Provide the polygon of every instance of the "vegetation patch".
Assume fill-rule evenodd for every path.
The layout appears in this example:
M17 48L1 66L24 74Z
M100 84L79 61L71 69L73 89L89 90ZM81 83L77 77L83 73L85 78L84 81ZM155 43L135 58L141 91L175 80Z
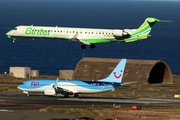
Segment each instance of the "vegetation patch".
M86 117L94 119L98 114L97 113L95 110L99 109L97 108L92 108L94 107L86 108L54 108L50 106L48 106L48 107L40 109L39 111L42 112L54 112L59 113L74 114L78 114L82 117Z
M172 85L154 84L150 84L147 82L140 82L133 84L126 85L121 87L120 89L122 88L126 88L129 90L127 91L116 90L114 91L109 91L101 93L95 94L82 94L79 96L83 96L106 97L134 97L139 98L143 97L148 98L174 98L174 94L169 92L171 92L180 91L180 76L174 75L173 74L173 78L174 84ZM18 85L27 80L38 79L54 79L54 80L58 78L58 76L56 76L40 75L39 77L35 77L28 79L11 77L11 76L3 74L0 74L0 92L18 92L22 93L22 91L17 88ZM160 91L168 91L169 94L166 93L166 94L161 93ZM144 91L148 91L148 93L138 92L138 90ZM130 92L131 91L133 92Z

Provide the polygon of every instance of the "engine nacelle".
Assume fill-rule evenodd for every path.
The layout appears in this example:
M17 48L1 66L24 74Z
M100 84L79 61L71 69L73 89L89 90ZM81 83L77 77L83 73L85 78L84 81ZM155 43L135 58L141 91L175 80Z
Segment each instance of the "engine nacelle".
M113 36L116 37L123 37L129 35L129 32L123 30L119 30L117 29L113 31Z
M122 37L123 35L123 30L119 30L117 29L113 31L113 36L118 37Z
M126 33L130 34L131 33L135 32L137 29L124 29L123 31Z
M44 93L46 95L56 95L56 94L55 90L45 90Z

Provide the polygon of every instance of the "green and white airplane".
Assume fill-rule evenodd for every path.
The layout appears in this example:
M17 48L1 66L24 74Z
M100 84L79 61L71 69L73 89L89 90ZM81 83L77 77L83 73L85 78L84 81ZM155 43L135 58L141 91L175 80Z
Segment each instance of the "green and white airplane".
M55 26L57 27L39 26L32 26L34 25L29 26L25 26L23 25L15 27L15 29L11 30L8 32L6 34L8 38L12 38L14 43L16 39L17 38L33 38L31 39L37 38L44 39L42 38L65 40L78 42L82 43L81 48L84 49L86 48L86 45L90 45L90 48L95 48L95 44L99 44L111 42L133 42L151 37L150 33L151 29L151 28L156 22L160 22L161 20L154 18L146 18L146 19L142 25L137 29L105 29L85 28L79 28L65 27L61 27Z

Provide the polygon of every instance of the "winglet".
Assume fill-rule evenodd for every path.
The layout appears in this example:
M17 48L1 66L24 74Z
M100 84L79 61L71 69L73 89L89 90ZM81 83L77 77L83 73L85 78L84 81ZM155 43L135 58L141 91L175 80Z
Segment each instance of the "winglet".
M54 88L57 89L58 87L58 82L59 78L57 78L55 83L54 84Z

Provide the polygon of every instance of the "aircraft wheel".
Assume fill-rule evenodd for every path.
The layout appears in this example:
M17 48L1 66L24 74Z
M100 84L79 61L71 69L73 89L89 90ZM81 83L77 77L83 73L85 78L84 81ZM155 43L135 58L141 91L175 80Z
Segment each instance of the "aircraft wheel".
M67 94L66 92L64 95L65 98L68 98L69 96L68 92Z
M86 45L84 44L82 44L81 47L82 49L86 49Z
M13 38L13 43L16 42L16 38Z
M69 95L64 95L64 98L69 98Z
M78 94L74 94L74 97L77 98L80 96Z
M94 49L96 47L94 46L96 45L92 44L91 43L90 48Z

